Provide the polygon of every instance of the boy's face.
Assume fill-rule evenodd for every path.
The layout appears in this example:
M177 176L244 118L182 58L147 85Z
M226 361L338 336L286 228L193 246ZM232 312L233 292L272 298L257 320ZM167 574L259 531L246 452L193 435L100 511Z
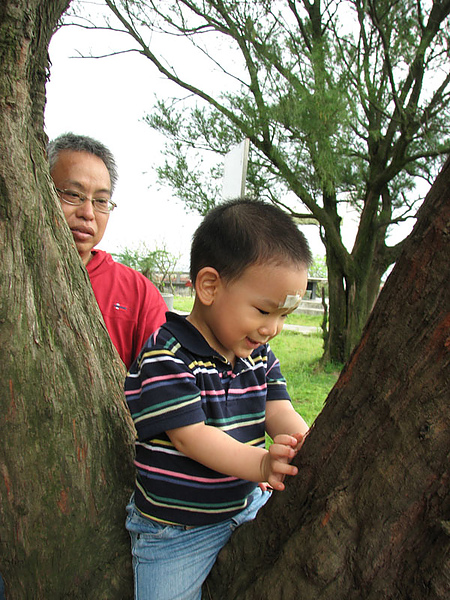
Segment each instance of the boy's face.
M202 332L212 347L218 351L234 364L236 357L247 358L254 349L272 339L282 330L286 316L294 310L306 290L307 282L307 268L291 264L282 265L276 264L256 265L249 266L240 277L230 282L221 280L209 312L208 321L205 325L207 330Z

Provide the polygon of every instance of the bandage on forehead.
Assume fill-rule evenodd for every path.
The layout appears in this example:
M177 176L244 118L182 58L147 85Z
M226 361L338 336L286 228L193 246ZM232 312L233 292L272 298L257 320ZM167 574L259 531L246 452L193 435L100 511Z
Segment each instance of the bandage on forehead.
M297 293L293 294L288 294L283 302L279 304L278 308L287 310L292 309L297 307L301 300L301 296Z

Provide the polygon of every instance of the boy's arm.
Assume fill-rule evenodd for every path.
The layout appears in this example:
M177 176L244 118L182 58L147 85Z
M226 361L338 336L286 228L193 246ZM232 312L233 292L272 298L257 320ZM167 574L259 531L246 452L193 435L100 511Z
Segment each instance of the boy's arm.
M293 475L297 474L297 468L288 463L295 455L294 449L298 442L297 438L289 435L281 435L276 438L269 451L239 442L219 429L202 422L170 430L166 432L176 449L192 459L218 472L228 475L255 482L268 481L273 488L280 491L284 489L283 478L287 475Z
M296 449L298 450L303 442L303 440L308 432L309 428L307 424L304 420L295 410L289 400L275 400L266 402L266 420L265 424L267 432L273 440L278 434L287 434L291 435L300 434L299 444Z

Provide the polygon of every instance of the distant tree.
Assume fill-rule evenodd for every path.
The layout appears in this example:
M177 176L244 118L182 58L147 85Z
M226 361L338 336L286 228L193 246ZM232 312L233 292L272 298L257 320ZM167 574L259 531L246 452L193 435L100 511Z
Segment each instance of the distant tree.
M313 255L313 261L308 271L309 277L326 278L327 276L327 272L326 257L322 255Z
M382 275L398 256L404 242L389 247L386 240L391 227L414 215L422 196L416 189L421 179L430 184L450 147L450 123L449 22L450 0L330 0L302 0L215 0L207 1L183 0L132 2L125 0L104 0L112 12L110 27L133 37L133 48L151 60L161 73L191 96L188 108L179 99L159 101L146 120L168 138L167 161L158 173L189 206L203 213L220 199L220 165L215 164L205 178L197 150L208 150L222 155L244 137L251 141L248 192L271 199L295 215L312 217L319 223L321 236L326 248L329 288L329 325L324 357L340 362L349 357L378 293ZM353 248L349 251L342 242L340 203L350 203L359 214L359 225ZM167 59L167 40L174 46L181 38L191 45L185 53L182 46ZM214 69L224 77L220 86L212 76ZM192 109L192 98L199 99Z
M155 270L154 251L148 249L145 243L141 243L138 248L130 248L126 247L118 253L111 253L115 260L140 272L150 279L152 278L149 275Z
M140 272L157 286L163 293L167 284L174 294L173 281L173 277L177 263L180 257L172 254L164 246L155 250L150 250L144 242L135 249L124 248L120 253L113 254L114 258L120 262Z
M322 298L323 312L322 324L321 325L323 332L323 338L326 343L328 335L328 303L329 291L328 280L325 282L317 282L317 295ZM314 255L312 263L308 271L309 277L323 278L327 280L327 272L326 257L322 255Z
M154 278L158 273L159 281L159 288L163 293L167 284L173 294L174 292L173 281L173 277L176 266L180 256L175 256L169 252L164 248L155 250L153 257L155 266Z

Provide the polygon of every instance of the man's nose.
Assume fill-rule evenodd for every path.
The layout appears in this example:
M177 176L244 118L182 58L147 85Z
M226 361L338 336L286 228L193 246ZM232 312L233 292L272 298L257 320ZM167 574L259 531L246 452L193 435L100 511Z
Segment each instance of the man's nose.
M86 198L84 202L79 206L77 208L77 214L78 216L87 220L91 220L95 219L95 213L93 205L92 200L88 198Z

